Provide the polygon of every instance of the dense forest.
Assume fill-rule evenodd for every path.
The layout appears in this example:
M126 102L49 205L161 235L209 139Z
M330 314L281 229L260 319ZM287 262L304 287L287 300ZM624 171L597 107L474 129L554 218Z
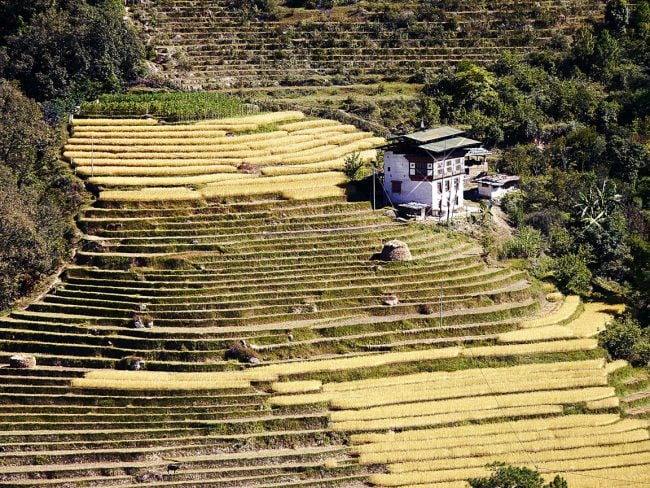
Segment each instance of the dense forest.
M80 101L95 97L102 93L122 91L126 84L141 76L143 52L138 38L125 21L122 2L114 0L65 0L61 1L37 0L27 2L15 0L0 0L0 53L0 215L0 310L33 288L39 279L51 272L68 256L74 233L72 218L83 199L82 189L58 157L61 144L62 124L68 121L65 117Z

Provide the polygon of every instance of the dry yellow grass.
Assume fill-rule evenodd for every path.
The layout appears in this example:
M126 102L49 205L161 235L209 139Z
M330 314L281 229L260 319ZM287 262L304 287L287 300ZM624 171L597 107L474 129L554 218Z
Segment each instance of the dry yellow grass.
M74 134L81 134L96 133L102 134L103 133L116 134L120 133L127 134L144 134L174 132L178 138L182 133L192 133L197 131L210 132L216 131L225 132L235 132L252 131L258 129L258 124L250 123L243 123L238 125L228 124L221 124L216 122L212 124L180 124L176 125L170 124L150 125L138 126L114 124L109 125L79 126L74 126Z
M334 390L328 389L332 384L325 385L322 392L305 395L298 395L275 397L270 401L277 405L295 405L326 402L331 402L332 407L340 409L352 409L401 403L407 398L411 402L428 400L458 398L495 393L521 392L608 385L605 369L580 371L561 371L557 372L519 368L498 369L486 369L470 376L449 374L449 376L436 375L427 380L423 377L414 378L404 377L393 377L392 381L404 381L397 384L372 384L365 386L363 382L347 384L345 390Z
M614 456L588 457L583 459L557 460L539 463L534 466L542 473L554 474L568 472L583 472L587 473L591 470L599 469L618 468L625 466L633 469L638 466L644 466L650 462L650 453L636 453ZM490 470L484 466L480 467L470 467L408 472L402 472L387 474L379 474L371 477L371 482L384 486L411 486L415 484L465 480L471 477L478 477L488 475ZM531 456L527 459L523 457L511 463L518 466L529 465L535 457Z
M300 381L280 382L276 382L272 383L271 387L274 392L279 393L302 393L316 391L320 390L322 385L321 381L315 380L313 381Z
M639 452L641 453L599 456L598 457L592 456L580 459L562 460L558 460L543 462L537 465L541 472L550 472L579 471L603 468L644 465L650 463L650 452Z
M303 188L284 190L280 193L282 198L290 200L299 200L320 199L334 197L344 197L346 194L346 189L335 186L330 187L316 188Z
M204 197L209 199L214 198L220 198L238 196L247 196L279 193L281 194L288 191L304 189L308 185L317 188L330 188L345 184L346 180L342 173L322 173L317 179L310 175L298 175L257 178L253 180L231 182L227 185L210 185L205 189L201 191Z
M103 186L123 187L125 186L148 187L159 187L185 185L197 185L228 181L233 182L248 181L256 177L254 174L232 173L219 173L190 176L150 177L139 177L135 176L131 177L126 176L120 177L116 176L96 177L92 177L88 179L90 183Z
M461 356L469 356L468 350L455 347L446 348L362 355L350 357L296 362L281 363L249 369L242 372L223 372L224 378L241 378L253 381L276 381L281 376L333 371L341 371L355 369L378 367L395 364L453 358ZM595 348L598 342L590 338L577 340L548 342L535 344L532 350L540 353L569 351ZM526 355L531 353L530 345L489 346L473 348L472 357L489 357L508 356L521 354ZM112 380L113 387L118 389L122 372L116 371L94 371L85 376L89 378L96 378L100 377ZM192 194L199 194L186 189L172 189L146 189L135 192L103 192L119 194L124 193L133 194L135 201L140 194L145 199L147 193L171 193L182 190ZM144 371L139 373L145 376L156 373ZM191 373L199 376L197 382L203 373ZM106 374L110 376L100 376Z
M172 188L150 188L134 191L118 191L112 190L102 191L100 195L100 200L109 201L183 201L201 200L202 196L199 192L191 190L185 187L174 187Z
M307 164L301 164L281 166L267 166L262 168L262 173L269 176L296 174L316 173L325 171L340 170L344 168L346 157L336 159ZM368 161L376 160L377 155L377 151L374 149L361 151L359 154L363 161Z
M542 415L559 414L563 412L563 407L559 405L535 405L535 406L500 408L498 409L456 412L443 414L393 418L374 420L359 420L336 422L330 423L330 428L335 431L376 431L400 428L401 429L425 427L471 421L480 421L490 419L504 418L531 417Z
M609 398L598 400L594 400L586 402L586 408L590 410L596 410L605 409L618 408L620 403L619 398L614 396Z
M475 368L449 372L447 371L419 373L408 375L395 376L337 383L328 383L323 386L323 391L327 392L348 391L355 391L361 389L372 389L395 385L403 385L426 382L452 382L456 384L461 381L468 379L472 381L478 378L501 376L519 376L528 377L532 374L552 375L558 373L567 374L571 372L589 372L593 370L603 370L605 359L596 359L594 360L570 361L562 361L547 363L528 364L498 368Z
M446 459L504 455L524 452L533 453L565 449L589 448L617 444L623 444L647 441L649 436L647 429L638 429L623 432L602 434L580 437L553 438L530 441L495 443L483 445L471 445L456 447L435 447L435 442L430 449L416 450L397 450L374 453L361 454L358 461L362 464L383 464Z
M587 428L591 429L617 425L622 422L618 414L578 414L580 415L561 416L545 418L511 421L506 424L502 423L490 423L441 428L416 430L385 434L356 434L351 436L352 444L377 443L383 443L440 439L451 438L472 438L476 436L488 436L508 431L529 432L552 430L556 432L564 429ZM640 428L648 425L646 420L635 420L634 428Z
M197 122L197 125L211 125L216 123L226 125L230 124L234 125L245 124L253 124L262 125L292 121L296 121L304 119L305 117L304 113L297 111L282 111L280 112L275 112L259 114L248 116L237 117L212 120L208 120Z
M134 378L132 379L123 379L121 383L121 389L128 390L146 390L150 391L163 390L167 391L176 390L212 390L235 389L246 389L250 387L250 382L243 380L235 380L214 382L205 380L193 381L179 381L172 378L164 379L163 378L151 381ZM83 388L101 389L105 388L106 381L100 379L94 380L90 379L83 382Z
M284 130L291 131L296 131L300 130L318 128L338 126L342 124L335 120L325 119L317 119L315 120L307 120L299 122L289 123L282 124L280 127Z
M215 165L219 166L226 165L237 166L239 161L222 158L212 158L162 159L150 158L142 159L120 158L118 159L114 158L108 159L74 158L73 162L76 167L95 166L93 167L104 166L146 167L151 167L162 166L167 167L171 165L175 167L186 166L204 166L209 167Z
M536 341L556 339L564 339L574 337L574 331L568 327L556 325L549 326L543 326L531 328L526 328L507 332L499 334L497 342L502 343L536 342Z
M104 119L96 118L84 119L74 118L71 124L76 127L81 126L132 126L153 125L157 125L158 121L154 119Z
M565 301L560 306L557 310L550 314L540 318L525 321L521 323L521 327L525 328L542 327L542 326L557 325L570 319L576 314L580 306L581 302L579 297L571 295L566 297Z
M618 370L626 367L630 365L629 364L626 360L616 360L614 361L606 364L605 368L608 374L610 374Z
M562 474L571 488L640 488L638 481L650 479L650 464L632 467L630 466L616 468L596 469L583 472L568 472Z
M227 131L219 130L195 130L183 132L179 130L159 130L166 128L154 126L154 130L144 130L135 128L131 131L94 131L91 129L75 128L74 132L74 136L68 139L66 143L74 144L78 141L84 141L78 143L90 144L95 143L99 139L105 143L126 144L132 144L134 140L139 141L143 144L151 144L153 139L172 139L199 138L209 138L213 140L219 140L225 137ZM246 137L241 135L237 137Z
M459 398L435 401L424 401L410 404L410 397L403 398L404 403L365 408L357 410L345 410L331 412L330 417L333 422L340 422L353 420L384 419L389 418L410 417L441 413L460 412L469 409L473 411L506 407L515 407L532 406L540 404L571 404L613 397L616 393L612 387L589 387L583 388L494 395L477 396L469 398Z
M336 126L328 126L295 130L291 133L298 135L309 135L322 137L337 134L355 132L359 130L353 125L348 124L344 125L340 124ZM286 125L284 128L286 129Z
M483 467L490 463L501 462L512 464L529 464L532 458L536 464L552 461L561 461L571 459L585 459L647 452L650 451L650 441L640 441L631 443L609 444L602 446L578 447L579 448L531 452L521 450L509 453L504 453L493 455L436 459L429 459L421 461L413 461L397 463L389 465L389 471L393 473L406 473L416 471L426 471L450 469L463 469L469 467Z
M605 329L607 323L613 319L614 315L623 314L626 308L624 304L617 304L613 305L603 303L593 302L584 304L584 310L582 314L567 324L567 327L572 330L575 336L580 337L594 337L600 332Z
M603 426L595 426L554 429L550 427L546 429L521 431L513 425L521 422L498 423L500 430L487 434L466 435L458 437L438 437L432 436L422 439L397 440L361 445L353 447L352 452L359 455L363 454L396 451L411 451L447 448L470 447L474 446L536 441L576 437L585 437L595 435L617 434L647 428L647 424L634 419L626 420Z
M168 176L174 175L185 176L205 174L230 173L237 173L236 167L227 165L212 165L208 166L155 166L151 167L131 166L97 166L93 167L87 166L82 166L75 168L78 175L88 177L92 175L96 177L105 176Z
M539 390L601 386L607 385L607 379L604 375L593 375L580 378L537 379L536 381L531 381L527 378L514 378L510 381L503 379L500 384L490 380L488 385L480 378L474 379L471 385L458 385L453 387L429 389L427 384L418 384L416 390L411 386L387 388L374 391L367 391L363 394L354 394L350 396L333 398L331 402L332 408L343 409L358 409L366 407L396 404L406 399L411 402L471 397L496 393L501 394L519 392L535 392Z
M277 381L279 377L292 375L318 372L339 371L389 365L398 363L450 358L458 356L458 348L439 349L367 355L340 358L284 363L258 367L240 371L212 373L166 373L144 371L138 372L143 381L156 381L158 377L168 378L167 374L172 374L179 383L183 381L226 381L243 379L250 381ZM96 370L88 373L82 378L75 379L76 385L82 385L86 379L104 379L108 388L119 389L122 379L128 377L129 372L108 370ZM132 193L147 193L144 191Z
M464 348L461 353L461 356L472 357L488 357L518 355L537 354L559 352L567 352L583 350L592 350L598 347L597 341L593 339L571 339L564 340L541 342L529 344L503 345L493 346L485 346L470 348Z

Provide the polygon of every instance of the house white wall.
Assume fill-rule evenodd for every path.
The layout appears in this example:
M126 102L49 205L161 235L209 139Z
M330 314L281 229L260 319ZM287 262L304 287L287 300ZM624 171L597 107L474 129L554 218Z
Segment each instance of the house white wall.
M433 181L422 181L412 180L409 173L411 164L404 155L386 151L384 155L384 188L394 205L411 202L423 203L430 206L434 211L442 209L442 213L446 213L450 201L452 208L464 207L464 158L455 158L434 163L432 159L431 174ZM401 192L395 192L393 182L401 182Z
M433 206L433 193L431 183L420 181L411 181L409 174L409 161L402 155L387 151L384 156L384 172L385 176L384 183L386 192L389 196L393 204L398 204L412 202L417 202ZM401 182L401 192L397 193L393 192L393 181Z
M480 197L491 199L498 199L502 197L507 193L512 191L516 189L515 187L506 188L502 186L495 186L488 184L482 183L478 185L478 192Z

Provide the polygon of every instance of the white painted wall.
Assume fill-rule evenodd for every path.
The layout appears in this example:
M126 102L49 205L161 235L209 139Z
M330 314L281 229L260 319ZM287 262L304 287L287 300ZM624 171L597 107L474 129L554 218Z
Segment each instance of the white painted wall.
M411 181L409 174L409 162L403 155L394 153L387 150L384 155L384 187L393 204L397 205L402 203L415 202L422 203L430 206L434 211L442 208L442 212L446 213L450 200L452 208L464 207L464 199L463 195L464 189L464 157L462 161L461 173L445 177L444 170L446 161L442 162L439 170L435 169L434 175L443 177L430 182L426 181ZM402 193L392 193L392 181L402 181ZM438 191L438 182L442 182L442 192ZM449 182L449 190L446 190L446 182ZM458 180L458 189L454 184ZM456 196L459 200L456 205Z
M496 186L481 184L479 184L478 188L479 196L484 198L493 199L498 199L502 197L506 194L516 189L516 187L505 188L501 186Z
M402 155L387 151L384 156L385 189L391 200L396 205L402 203L417 202L433 206L433 190L430 182L416 181L411 181L409 174L409 161ZM398 194L392 192L392 181L402 181L402 191Z

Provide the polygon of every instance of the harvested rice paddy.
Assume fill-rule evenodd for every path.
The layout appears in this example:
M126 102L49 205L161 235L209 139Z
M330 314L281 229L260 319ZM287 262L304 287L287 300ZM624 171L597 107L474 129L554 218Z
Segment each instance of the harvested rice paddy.
M337 121L309 119L295 111L186 124L167 124L151 119L77 119L65 152L80 176L99 191L98 199L77 218L82 238L75 258L48 292L27 307L0 319L3 354L30 353L39 365L33 370L0 369L0 482L15 486L154 486L195 487L410 486L444 488L467 487L467 477L487 474L486 465L496 461L537 468L548 480L559 473L574 487L633 487L637 479L649 479L650 441L646 419L623 418L611 377L625 364L607 363L593 336L621 307L582 302L574 296L559 301L556 310L539 319L540 305L524 271L486 265L476 243L439 229L393 221L363 202L348 202L342 165L352 151L370 161L382 140ZM370 258L393 238L408 242L414 261L383 263ZM229 359L229 350L243 342L261 364ZM398 305L384 305L385 296L398 295ZM435 304L436 315L421 313Z

